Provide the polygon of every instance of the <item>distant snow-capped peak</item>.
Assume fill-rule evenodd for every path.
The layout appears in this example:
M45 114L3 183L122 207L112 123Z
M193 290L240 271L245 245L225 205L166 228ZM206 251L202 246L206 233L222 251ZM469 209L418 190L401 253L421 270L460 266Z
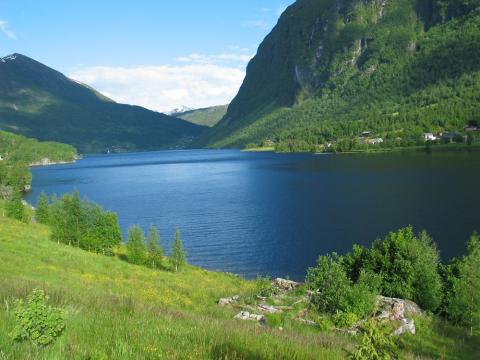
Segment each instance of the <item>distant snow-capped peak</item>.
M181 105L183 106L179 106L172 109L165 113L168 115L176 114L180 114L193 110L192 108L185 106Z
M16 55L7 55L9 56L2 57L0 58L0 62L2 63L6 63L8 61L12 61L16 60Z

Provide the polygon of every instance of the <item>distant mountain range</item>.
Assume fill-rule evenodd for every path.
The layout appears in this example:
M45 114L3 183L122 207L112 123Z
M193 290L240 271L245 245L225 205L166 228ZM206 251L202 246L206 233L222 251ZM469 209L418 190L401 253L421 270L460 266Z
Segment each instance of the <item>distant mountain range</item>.
M184 108L180 111L175 111L168 114L170 115L185 120L198 125L207 126L211 127L217 124L225 115L227 111L228 105L220 105L206 108L194 109Z
M88 86L77 82L50 68L32 59L20 54L14 54L0 59L0 129L21 134L41 140L52 140L74 145L81 153L89 153L113 151L135 151L185 147L195 138L208 129L174 117L148 110L143 107L120 104L114 102Z
M193 144L198 147L242 147L250 143L260 143L266 139L288 144L291 149L309 149L318 144L334 141L350 143L365 130L388 141L415 142L426 132L459 131L471 120L480 120L480 0L298 0L283 13L274 29L265 39L247 68L247 74L239 92L228 108L228 112L218 124Z

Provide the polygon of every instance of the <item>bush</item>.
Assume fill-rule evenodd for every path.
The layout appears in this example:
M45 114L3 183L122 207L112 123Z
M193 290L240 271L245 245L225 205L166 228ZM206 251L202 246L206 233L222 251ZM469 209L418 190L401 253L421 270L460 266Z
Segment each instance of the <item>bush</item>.
M277 289L271 284L271 280L268 276L262 277L263 276L258 276L255 283L256 287L256 294L259 296L265 297L269 297L277 294Z
M15 194L12 199L8 202L6 208L7 216L14 219L27 223L30 221L30 217L28 212L25 206L23 205L21 195L19 194Z
M11 334L12 338L17 341L31 340L35 345L45 346L53 342L56 338L60 336L65 327L64 316L63 310L57 308L53 308L47 305L48 298L42 290L36 289L28 296L26 305L22 299L16 301L14 313L17 323Z
M333 322L337 328L348 328L352 326L356 323L358 322L359 318L356 314L352 313L337 312L332 318Z
M360 318L366 317L373 312L375 304L375 299L380 281L378 276L362 271L358 281L355 283L349 279L341 263L341 259L335 254L332 255L322 256L318 259L317 267L308 269L306 280L307 286L316 293L312 298L312 303L318 311L333 314L340 312L354 314Z
M381 329L373 319L364 324L362 329L363 333L362 341L356 351L350 355L350 359L355 360L384 360L397 359L397 346L387 332Z
M439 307L442 297L442 282L438 271L440 264L439 253L431 238L424 231L416 237L411 226L388 234L384 239L375 241L370 249L355 246L353 251L341 259L342 265L353 281L357 280L362 270L372 273L381 275L380 290L382 295L412 300L418 303L423 309L434 311Z

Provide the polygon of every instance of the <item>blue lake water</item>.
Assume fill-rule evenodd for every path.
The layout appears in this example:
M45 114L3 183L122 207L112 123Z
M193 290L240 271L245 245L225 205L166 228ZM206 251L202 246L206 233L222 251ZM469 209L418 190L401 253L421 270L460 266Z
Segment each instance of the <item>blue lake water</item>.
M294 279L302 279L308 266L313 266L318 255L334 251L344 254L355 243L369 245L376 237L382 237L389 231L412 224L416 230L426 229L438 244L444 258L461 255L465 248L465 241L474 230L480 230L480 153L416 153L369 155L323 155L301 154L247 153L234 150L193 150L90 156L74 164L33 168L33 192L26 197L32 204L41 192L60 194L78 189L82 195L118 213L123 232L132 224L138 224L146 229L153 223L159 228L165 248L173 236L176 227L180 227L190 262L208 269L227 271L250 277L260 274L274 276L289 276Z

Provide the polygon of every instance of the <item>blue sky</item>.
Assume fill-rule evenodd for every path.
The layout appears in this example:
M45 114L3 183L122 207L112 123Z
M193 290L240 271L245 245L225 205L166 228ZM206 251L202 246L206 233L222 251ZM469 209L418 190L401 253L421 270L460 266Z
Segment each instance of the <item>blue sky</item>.
M294 0L245 0L237 1L215 0L139 0L135 1L109 0L0 0L0 54L5 55L16 52L32 57L76 79L95 87L117 101L138 104L163 112L177 106L202 107L230 101L240 86L246 64L260 43L275 24L280 14Z

